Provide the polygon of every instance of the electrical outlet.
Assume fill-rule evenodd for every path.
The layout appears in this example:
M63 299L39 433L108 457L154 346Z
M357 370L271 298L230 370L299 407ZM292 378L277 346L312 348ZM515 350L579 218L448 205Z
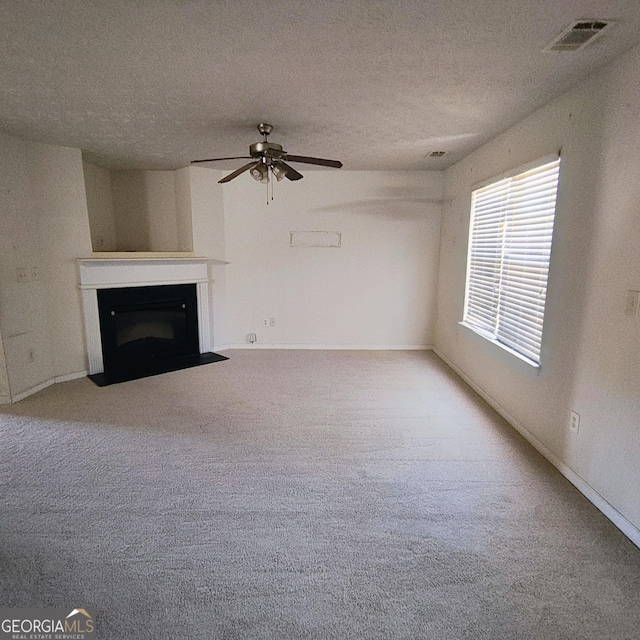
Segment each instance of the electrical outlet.
M262 326L264 327L268 327L269 325L269 320L266 318L265 317L262 321Z
M28 282L30 274L29 269L25 268L20 268L18 269L17 270L17 282Z
M632 290L628 290L625 308L625 315L632 316L637 316L638 312L638 308L640 304L640 292Z
M570 431L576 434L579 432L580 415L574 411L571 411L570 417L569 428Z
M269 326L271 327L275 327L275 318L271 317L269 319Z

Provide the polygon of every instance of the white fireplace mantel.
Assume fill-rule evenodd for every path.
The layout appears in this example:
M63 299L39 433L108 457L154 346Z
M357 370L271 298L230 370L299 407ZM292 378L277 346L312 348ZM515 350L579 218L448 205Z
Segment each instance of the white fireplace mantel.
M227 264L224 261L192 256L179 257L175 254L138 254L120 253L88 258L78 259L80 288L82 293L82 298L90 374L102 373L104 369L98 306L97 289L184 284L197 284L199 349L201 354L211 351L209 303L209 264Z

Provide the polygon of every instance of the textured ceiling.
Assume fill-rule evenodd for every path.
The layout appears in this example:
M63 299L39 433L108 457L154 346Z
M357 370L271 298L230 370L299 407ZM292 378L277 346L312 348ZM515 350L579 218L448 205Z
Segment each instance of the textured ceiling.
M591 72L640 41L640 2L636 0L393 0L322 0L312 3L289 0L254 1L244 0L0 0L0 129L23 138L81 148L87 159L106 167L159 169L178 168L197 158L246 155L249 144L261 139L254 127L264 121L276 126L272 139L291 153L339 159L348 170L440 169L455 162ZM575 19L612 18L620 21L606 34L578 53L542 53L543 47ZM424 158L433 149L449 152L441 159ZM237 167L237 161L215 165L224 169Z

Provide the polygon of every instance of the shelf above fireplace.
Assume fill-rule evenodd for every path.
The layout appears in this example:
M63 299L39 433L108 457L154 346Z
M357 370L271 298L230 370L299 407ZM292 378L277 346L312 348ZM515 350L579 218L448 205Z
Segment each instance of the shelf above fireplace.
M220 259L199 257L193 252L148 252L127 251L123 252L94 252L87 258L78 259L81 262L95 260L168 260L196 260L200 261L205 260L210 263L220 265L229 264L228 262Z

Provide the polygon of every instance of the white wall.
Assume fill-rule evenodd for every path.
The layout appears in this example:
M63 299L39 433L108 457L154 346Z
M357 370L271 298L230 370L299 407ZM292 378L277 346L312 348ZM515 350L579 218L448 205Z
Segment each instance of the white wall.
M112 198L118 251L178 251L178 225L176 199L175 171L154 171L112 170L111 175Z
M116 236L116 251L151 251L148 211L145 189L144 171L111 170L112 199Z
M68 148L34 143L30 143L28 149L31 183L31 192L34 198L34 210L40 235L41 254L44 266L39 276L45 286L48 328L50 339L53 375L60 378L86 370L86 351L84 339L84 325L81 299L77 277L77 259L89 255L92 249L81 153L79 149Z
M190 252L193 251L193 236L191 199L190 172L191 166L175 171L175 189L177 240L177 250Z
M189 177L189 190L191 207L192 249L197 256L209 257L219 260L225 260L226 251L225 232L225 214L223 202L223 186L218 183L224 172L196 167L189 167L182 170ZM213 264L209 266L210 288L209 294L210 304L210 316L212 324L211 343L215 350L229 346L229 337L227 329L227 301L226 266Z
M3 195L0 199L0 216L2 220L2 232L0 236L0 320L9 386L13 396L50 379L53 374L50 342L47 319L46 288L41 278L44 272L45 264L41 250L40 233L30 181L31 168L28 157L29 143L0 133L0 189ZM30 274L31 268L37 268L39 277L25 282L18 282L18 271L24 269ZM34 355L31 362L30 352Z
M12 398L58 377L77 375L86 369L86 363L75 258L88 255L91 247L81 154L79 150L27 142L0 135L0 185L3 195L0 205L3 232L0 236L0 325L3 341L7 376Z
M89 174L90 181L87 188L92 197L88 197L93 238L99 233L101 221L105 219L104 211L111 205L116 239L115 248L95 250L138 251L191 251L192 240L191 229L191 209L187 168L179 171L110 170L111 181L110 194L97 193L95 176Z
M87 204L90 226L93 251L117 251L117 245L111 186L111 171L84 161L83 166Z
M255 332L261 345L423 346L432 344L434 330L439 232L443 175L436 172L360 172L307 170L303 180L293 183L286 181L275 185L275 200L265 205L266 188L245 174L224 186L224 205L227 270L227 290L229 339L232 344L246 345L248 332ZM291 231L336 231L342 234L342 248L293 248L289 246ZM276 327L263 328L261 319L275 317Z
M149 231L149 245L151 251L176 251L178 247L178 226L176 202L175 171L144 171L143 176Z
M640 106L638 99L640 80L640 46L632 52L606 71L602 78L603 89L599 177L591 258L593 266L588 287L585 292L586 304L577 370L571 403L581 415L581 429L577 440L567 452L571 465L640 529L640 318L622 315L628 289L640 290Z
M499 406L593 488L630 521L640 527L640 465L636 464L640 450L640 321L623 316L626 289L640 289L639 215L640 189L640 121L636 95L640 80L640 47L543 108L484 147L446 171L440 263L436 349ZM476 183L562 147L561 171L544 331L541 368L538 372L458 324L462 317L471 187ZM582 415L579 435L569 435L568 421L571 408Z

